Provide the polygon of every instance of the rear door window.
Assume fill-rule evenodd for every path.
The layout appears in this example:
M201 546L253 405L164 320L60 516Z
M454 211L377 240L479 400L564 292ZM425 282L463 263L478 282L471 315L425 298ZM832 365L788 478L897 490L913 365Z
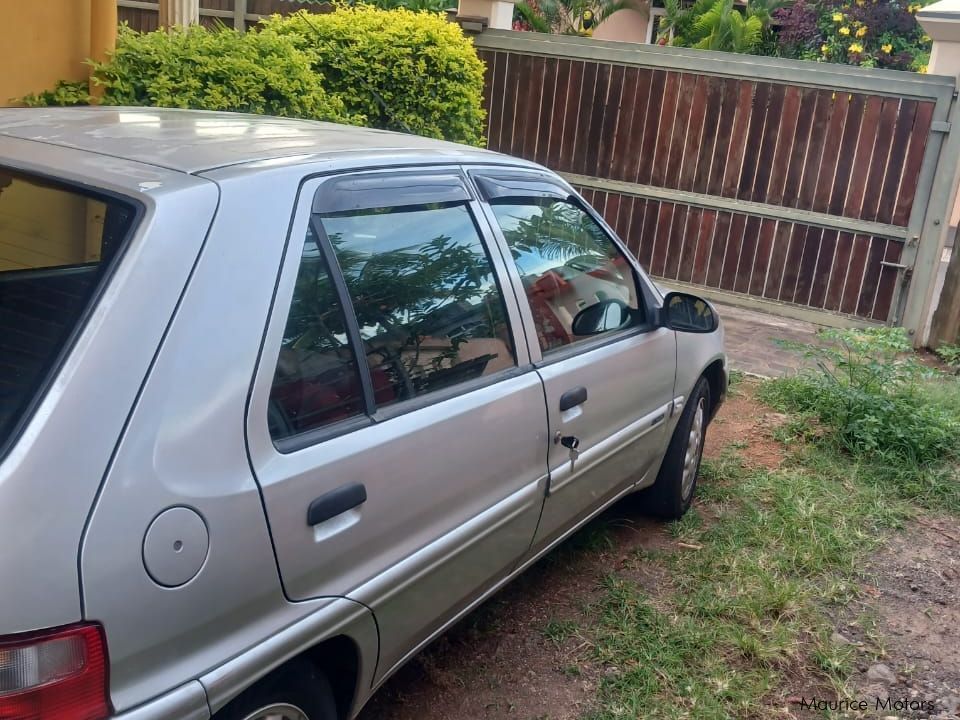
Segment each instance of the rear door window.
M87 193L39 178L0 167L0 449L7 445L26 418L82 321L112 261L134 224L136 209L131 205L103 195Z
M394 207L329 215L321 219L346 281L364 343L364 350L377 394L377 405L381 407L515 366L514 355L503 298L495 280L493 268L466 204Z
M466 200L456 200L460 179L438 179L435 186L416 180L416 196L402 177L398 182L401 191L377 187L373 202L419 200L421 195L443 198L441 202L333 210L344 192L321 188L308 231L270 395L269 411L271 436L276 441L285 439L516 367L515 351L505 303L490 256ZM348 188L350 205L364 204L364 176L333 181Z

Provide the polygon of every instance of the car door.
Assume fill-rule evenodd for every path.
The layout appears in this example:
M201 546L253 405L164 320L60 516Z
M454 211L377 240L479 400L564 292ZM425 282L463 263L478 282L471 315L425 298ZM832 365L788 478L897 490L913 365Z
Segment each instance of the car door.
M666 442L666 422L672 410L676 359L675 333L653 325L654 290L642 279L637 265L614 235L573 191L547 172L477 169L471 173L485 201L485 213L497 232L520 303L532 359L544 384L550 434L548 446L549 487L532 552L554 541L598 507L656 471Z
M248 430L252 463L261 487L284 589L291 601L339 594L367 604L375 613L382 641L376 678L383 678L420 644L515 567L533 538L546 482L547 423L540 379L530 364L515 298L500 288L507 271L500 253L490 251L476 218L478 206L460 169L357 172L307 181L302 187L250 404Z

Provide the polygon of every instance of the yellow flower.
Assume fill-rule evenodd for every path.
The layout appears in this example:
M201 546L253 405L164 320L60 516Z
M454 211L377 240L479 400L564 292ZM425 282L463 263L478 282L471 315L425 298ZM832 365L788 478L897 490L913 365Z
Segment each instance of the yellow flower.
M922 73L927 73L928 71L928 66L926 65L922 65L921 67L920 65L919 72Z
M843 18L843 15L838 12L833 14L832 18L834 22L842 22Z
M912 14L915 13L923 7L917 3L910 3L907 8L908 12Z
M862 8L865 4L865 0L855 0L857 5Z
M821 53L824 54L828 54L829 50L829 45L825 44L821 45Z
M921 37L921 41L924 42L930 42L931 40L930 36L925 34Z
M881 49L883 52L888 54L892 52L893 46L891 46L893 45L888 43L881 46Z
M868 28L866 26L862 26L856 30L856 37L860 38L864 37L867 33L868 32Z
M839 28L838 32L842 35L847 36L850 34L850 30L848 27L844 26Z
M862 53L864 49L860 43L851 43L848 49L850 53Z

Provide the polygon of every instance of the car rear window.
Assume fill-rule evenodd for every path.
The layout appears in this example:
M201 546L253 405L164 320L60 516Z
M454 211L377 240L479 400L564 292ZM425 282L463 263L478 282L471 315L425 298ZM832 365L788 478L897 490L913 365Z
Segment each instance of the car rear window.
M8 445L28 416L79 327L112 261L133 225L136 212L133 206L104 195L73 189L68 186L0 167L0 453Z

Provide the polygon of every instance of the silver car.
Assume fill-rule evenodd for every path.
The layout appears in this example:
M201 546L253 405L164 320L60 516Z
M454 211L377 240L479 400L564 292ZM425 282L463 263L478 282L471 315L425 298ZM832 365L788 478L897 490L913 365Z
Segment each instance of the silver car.
M660 292L603 220L559 176L534 164L476 149L400 134L296 120L196 111L104 108L0 111L0 719L328 720L353 717L383 681L435 637L615 500L642 489L652 513L679 518L691 503L707 425L725 395L727 376L721 326L710 304L688 294Z

